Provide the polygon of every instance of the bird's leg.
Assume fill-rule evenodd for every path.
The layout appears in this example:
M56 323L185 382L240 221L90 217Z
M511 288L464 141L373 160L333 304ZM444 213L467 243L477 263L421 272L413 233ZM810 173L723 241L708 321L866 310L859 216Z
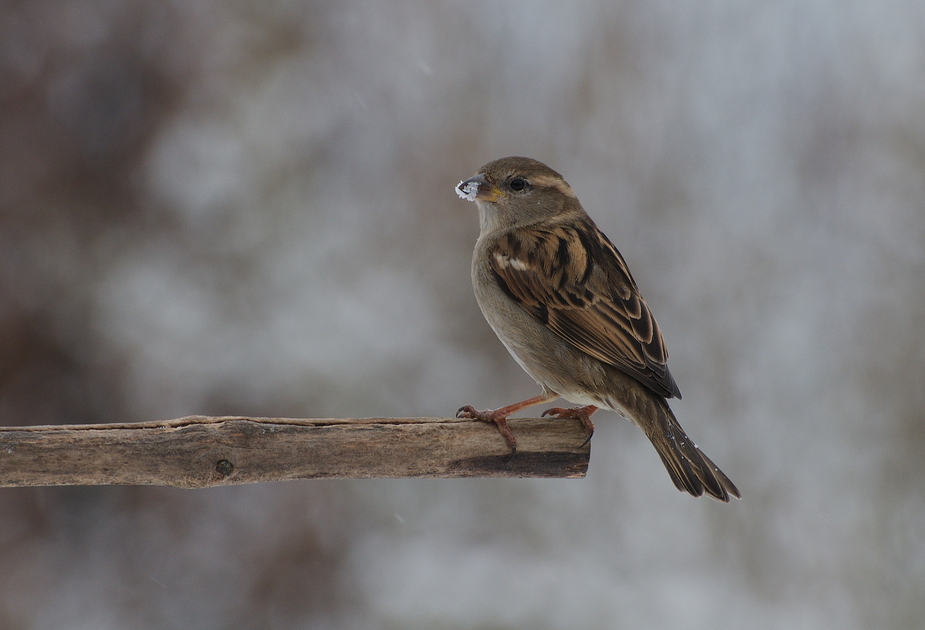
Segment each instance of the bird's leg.
M581 447L585 446L590 440L594 432L594 425L590 418L599 408L596 406L588 405L586 406L567 408L561 408L555 407L542 412L544 417L548 415L559 418L568 419L577 419L581 421L587 430L587 435L585 440L581 445Z
M510 449L509 455L505 457L503 461L510 461L516 453L516 439L508 426L506 421L509 416L523 409L545 403L558 398L557 394L544 393L532 398L493 410L478 411L470 405L463 406L456 413L456 418L468 418L495 423L499 431L505 439Z

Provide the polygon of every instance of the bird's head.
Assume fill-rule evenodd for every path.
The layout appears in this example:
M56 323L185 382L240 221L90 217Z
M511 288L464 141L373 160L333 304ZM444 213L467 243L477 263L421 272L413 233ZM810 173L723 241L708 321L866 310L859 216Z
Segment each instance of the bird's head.
M459 183L456 188L457 194L463 199L476 202L479 209L481 229L484 234L501 228L529 225L560 214L578 203L574 193L562 176L541 162L526 157L508 157L490 162L479 169L476 175Z

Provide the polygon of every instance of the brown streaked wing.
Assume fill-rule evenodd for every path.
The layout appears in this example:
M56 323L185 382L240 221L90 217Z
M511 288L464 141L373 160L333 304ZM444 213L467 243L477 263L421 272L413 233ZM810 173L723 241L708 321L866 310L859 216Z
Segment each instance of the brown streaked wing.
M502 289L543 324L586 353L629 374L663 397L680 397L680 392L667 366L668 355L658 325L640 294L622 256L587 217L576 225L566 225L555 219L528 230L519 230L500 237L490 250L490 265Z

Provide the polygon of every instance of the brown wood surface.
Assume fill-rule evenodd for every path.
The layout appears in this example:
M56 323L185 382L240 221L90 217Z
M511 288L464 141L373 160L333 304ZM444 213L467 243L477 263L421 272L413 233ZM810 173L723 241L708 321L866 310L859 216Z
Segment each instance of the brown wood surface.
M188 488L285 480L329 478L543 477L584 477L589 462L590 445L581 446L586 433L580 422L560 419L518 418L507 421L518 440L518 454L510 461L503 461L509 449L493 425L467 419L433 418L304 419L194 416L173 420L135 424L67 425L27 427L0 427L0 487L76 485L161 485Z

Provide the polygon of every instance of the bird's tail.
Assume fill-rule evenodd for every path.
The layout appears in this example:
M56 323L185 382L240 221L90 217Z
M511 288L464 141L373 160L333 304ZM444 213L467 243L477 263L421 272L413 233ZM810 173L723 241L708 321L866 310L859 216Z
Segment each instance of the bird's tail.
M705 493L712 498L724 502L729 502L730 497L741 499L740 492L727 476L709 459L685 433L665 400L660 397L652 396L648 416L649 421L641 425L660 456L672 480L677 488L698 497Z

